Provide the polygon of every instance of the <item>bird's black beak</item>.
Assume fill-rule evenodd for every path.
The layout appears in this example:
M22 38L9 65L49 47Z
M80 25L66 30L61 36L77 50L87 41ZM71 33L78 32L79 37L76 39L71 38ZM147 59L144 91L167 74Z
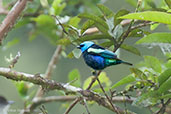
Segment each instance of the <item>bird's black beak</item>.
M79 49L82 47L78 46L76 47Z

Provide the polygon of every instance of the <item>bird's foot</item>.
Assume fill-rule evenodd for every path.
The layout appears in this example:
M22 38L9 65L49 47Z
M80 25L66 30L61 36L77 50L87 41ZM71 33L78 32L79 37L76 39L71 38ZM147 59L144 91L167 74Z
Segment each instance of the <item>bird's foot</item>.
M95 76L97 76L97 72L94 70L93 72L92 70L92 75Z

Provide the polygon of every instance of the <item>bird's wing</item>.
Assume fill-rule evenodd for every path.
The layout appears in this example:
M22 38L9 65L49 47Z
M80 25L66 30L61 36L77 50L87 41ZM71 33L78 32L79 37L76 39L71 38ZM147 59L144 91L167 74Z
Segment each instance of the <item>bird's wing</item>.
M118 58L117 57L117 55L113 52L109 50L103 48L99 46L95 47L90 47L87 51L87 52L95 55L99 55L105 58L114 59Z

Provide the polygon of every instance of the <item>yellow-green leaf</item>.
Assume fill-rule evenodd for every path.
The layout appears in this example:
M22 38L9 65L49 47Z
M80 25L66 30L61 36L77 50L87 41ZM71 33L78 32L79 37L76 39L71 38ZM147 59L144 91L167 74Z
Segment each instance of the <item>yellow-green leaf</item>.
M81 85L80 74L78 70L79 69L73 69L70 73L69 71L68 77L68 81L71 82L71 85L78 87L82 86ZM72 81L73 81L73 82L72 83Z
M154 71L161 73L162 70L160 61L155 57L151 56L144 56L144 59L148 67L152 68Z
M164 72L159 75L158 80L160 87L170 76L171 78L171 68L168 69L164 71Z
M167 91L171 89L171 77L169 78L161 85L157 91L158 92L161 94L163 94Z
M113 11L112 11L107 7L102 4L99 4L97 5L101 12L107 17L115 16L114 15Z
M147 43L171 43L171 33L152 33L154 34L150 34L142 38L136 42L136 44Z
M111 39L111 36L102 34L97 34L93 35L87 35L83 36L80 38L75 40L74 42L81 41L81 42L85 41L94 40L107 39Z
M94 21L90 20L87 20L83 25L81 30L81 34L83 34L86 30L94 25Z
M130 52L135 54L141 56L141 55L140 51L136 48L130 45L122 44L121 47L123 49Z
M171 0L165 0L166 3L171 10Z
M105 83L106 87L109 87L111 85L111 81L110 80L107 76L105 72L101 72L99 76L98 77L101 83ZM95 76L91 76L89 77L85 80L83 85L83 89L86 89L89 85L91 81L94 77ZM92 86L92 88L98 85L98 83L96 80L95 82Z
M171 14L163 12L155 11L144 11L146 12L132 13L119 17L119 19L135 19L149 21L157 22L167 24L171 24Z
M121 24L119 23L123 20L118 18L118 17L125 15L129 13L130 12L124 9L120 9L122 10L119 10L116 14L114 18L114 24L115 26L119 24Z
M135 77L131 74L127 76L122 79L115 84L113 85L111 89L113 89L119 86L130 83L136 81Z
M86 13L81 13L83 14L79 14L78 17L85 18L95 21L97 23L98 23L107 29L108 29L108 27L105 21L99 17L92 14Z

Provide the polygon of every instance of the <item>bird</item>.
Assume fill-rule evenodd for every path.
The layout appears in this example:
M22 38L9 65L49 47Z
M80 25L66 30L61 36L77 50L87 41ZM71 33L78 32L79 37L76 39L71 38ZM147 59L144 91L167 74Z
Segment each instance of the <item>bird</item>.
M1 96L0 97L0 114L8 114L8 110L10 106L10 105L14 103L14 101L7 101L7 99L5 97Z
M122 60L117 57L117 55L113 52L100 46L95 44L94 42L90 41L85 41L76 47L80 49L84 59L85 63L90 67L96 71L97 70L102 70L106 68L107 67L114 65L120 64L123 63L121 64L134 65L130 63Z

